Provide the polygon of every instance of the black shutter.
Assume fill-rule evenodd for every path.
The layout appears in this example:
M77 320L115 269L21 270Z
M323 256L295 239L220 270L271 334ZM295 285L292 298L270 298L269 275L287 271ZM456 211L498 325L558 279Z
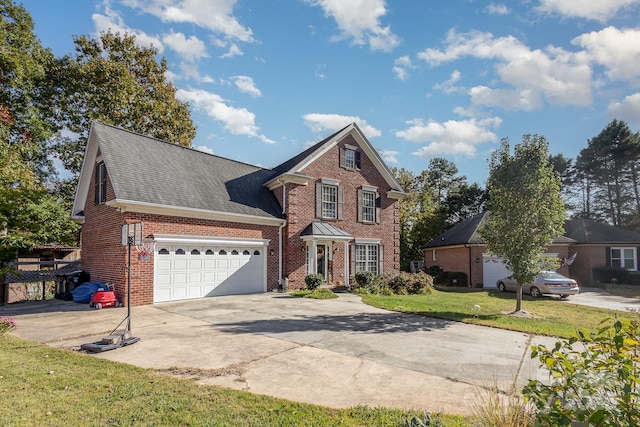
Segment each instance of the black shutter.
M100 203L100 165L96 164L94 172L94 204L97 205Z
M107 184L107 180L106 167L104 163L100 163L99 167L100 175L100 202L102 203L106 202Z
M611 261L611 247L606 247L605 249L606 253L605 254L606 262L606 266L610 267L612 266Z
M360 170L361 168L361 154L359 151L355 151L355 166L356 170Z

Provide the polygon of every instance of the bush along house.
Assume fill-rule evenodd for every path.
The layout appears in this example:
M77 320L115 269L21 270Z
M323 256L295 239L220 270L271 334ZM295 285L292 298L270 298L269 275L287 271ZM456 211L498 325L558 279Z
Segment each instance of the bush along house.
M176 145L93 121L73 206L72 218L82 223L81 253L83 269L90 273L92 281L112 282L120 299L126 302L128 248L122 234L123 224L141 224L145 245L136 244L131 255L131 305L139 305L209 296L265 292L284 288L304 288L307 274L321 274L327 284L345 284L356 272L365 270L379 274L399 271L399 201L405 194L389 169L355 123L349 125L273 169L265 169Z

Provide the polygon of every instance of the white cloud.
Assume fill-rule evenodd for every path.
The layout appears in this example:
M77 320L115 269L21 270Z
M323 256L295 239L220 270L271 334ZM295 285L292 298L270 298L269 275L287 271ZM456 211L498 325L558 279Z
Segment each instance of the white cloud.
M415 69L415 65L413 65L411 60L409 56L403 56L396 59L394 63L393 71L396 76L396 78L402 81L406 81L410 77L409 70Z
M509 9L508 8L505 4L501 3L491 3L485 9L487 13L495 15L506 15L510 13Z
M399 162L396 156L400 153L398 151L382 149L379 149L377 150L384 162L388 164L398 164Z
M350 124L355 122L369 140L370 139L381 135L381 131L368 124L367 121L357 116L347 116L335 114L329 114L311 113L303 116L306 125L314 132L334 132L339 130Z
M428 144L412 154L424 158L430 158L442 155L455 155L474 156L477 152L476 147L483 143L497 141L498 137L491 129L499 127L502 121L498 116L484 119L450 120L442 123L430 120L426 123L421 119L415 119L407 122L408 128L394 133L398 137L413 142Z
M154 47L161 54L164 50L164 45L160 38L148 34L139 30L130 27L124 24L124 22L119 14L108 7L105 7L105 15L97 14L93 14L92 17L97 34L104 32L120 33L122 36L126 33L135 36L135 45L142 47Z
M513 89L492 89L486 86L475 86L468 91L473 105L496 106L509 110L518 110L531 111L542 107L543 101L540 92L529 89L511 90Z
M233 134L238 135L244 135L256 138L266 143L271 144L275 142L260 133L260 128L255 125L255 115L245 108L236 108L227 104L227 101L218 95L202 90L189 90L179 89L176 93L176 98L184 102L188 102L196 109L203 111L215 120L222 122L227 130Z
M540 0L540 5L536 8L540 11L546 13L556 13L566 17L591 19L603 22L610 18L622 9L626 8L635 4L640 4L640 0Z
M224 54L219 57L222 58L230 58L238 56L243 56L243 52L237 44L233 43L230 43L228 51Z
M454 70L448 80L444 82L435 84L432 88L443 91L445 93L454 93L458 92L463 89L454 85L461 79L461 74L459 70Z
M164 44L176 52L181 57L185 60L190 62L194 62L199 59L208 56L206 50L205 44L195 36L192 36L188 38L182 33L171 32L161 37Z
M232 78L236 86L242 92L250 95L253 97L261 97L262 95L261 91L256 87L254 82L252 78L247 76L236 76Z
M493 96L489 105L497 105L498 100L503 99L508 102L503 106L511 109L518 108L527 110L531 108L531 101L541 97L550 104L559 105L574 105L585 106L592 102L592 74L587 54L583 52L574 53L550 45L543 50L531 49L512 36L496 38L490 33L474 32L459 34L452 30L448 33L443 50L429 48L419 53L418 57L432 66L437 66L466 57L496 61L495 69L502 83L511 86L507 91L511 91L518 95L505 96L505 90L500 91L501 96ZM521 99L525 101L518 107L513 99ZM483 98L477 97L478 102Z
M351 39L354 45L364 45L368 43L372 50L390 51L400 44L400 40L391 30L389 26L383 27L380 22L380 18L386 14L385 0L354 0L347 2L340 0L305 0L313 6L319 6L323 9L325 16L329 16L334 18L342 34L333 39L338 40Z
M583 34L570 41L574 44L584 48L592 61L602 65L607 69L607 76L613 80L627 80L636 81L640 80L640 46L640 29L619 29L611 26L601 30Z
M210 148L204 145L201 145L193 147L195 150L214 155L214 151Z
M632 128L636 128L640 127L640 92L627 96L621 101L613 101L609 103L607 110L609 117L614 118L628 122Z
M141 10L157 17L165 22L186 23L195 25L223 35L227 38L247 42L253 41L252 30L241 25L233 15L233 10L237 0L122 0L124 4L132 8Z

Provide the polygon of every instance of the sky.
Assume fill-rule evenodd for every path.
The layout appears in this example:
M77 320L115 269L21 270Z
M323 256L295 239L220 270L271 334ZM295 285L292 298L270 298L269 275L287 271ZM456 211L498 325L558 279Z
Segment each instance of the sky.
M640 0L513 0L508 2L471 0L428 1L342 0L21 0L32 17L39 42L58 56L74 53L73 36L95 36L106 31L134 34L139 45L156 47L169 64L167 79L177 87L177 98L188 103L197 132L193 148L270 169L354 121L390 167L406 168L416 174L428 168L430 159L440 157L451 160L468 180L483 185L488 175L488 159L504 137L513 145L520 143L524 134L541 134L548 140L551 154L574 158L613 118L626 121L634 132L640 130Z

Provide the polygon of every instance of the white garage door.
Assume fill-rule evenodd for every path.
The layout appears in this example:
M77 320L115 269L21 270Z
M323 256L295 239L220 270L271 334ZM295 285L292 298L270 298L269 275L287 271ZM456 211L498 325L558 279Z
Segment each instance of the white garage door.
M154 302L158 302L197 298L208 296L254 293L264 292L266 288L265 248L235 246L235 247L199 246L183 244L167 244L157 243L154 256L155 262Z
M496 288L496 282L500 279L510 276L512 272L505 266L502 259L487 254L483 254L483 288Z
M483 288L496 288L497 281L503 278L510 276L512 273L504 264L503 260L490 254L485 253L483 256ZM546 257L557 258L559 253L545 253L541 256Z

